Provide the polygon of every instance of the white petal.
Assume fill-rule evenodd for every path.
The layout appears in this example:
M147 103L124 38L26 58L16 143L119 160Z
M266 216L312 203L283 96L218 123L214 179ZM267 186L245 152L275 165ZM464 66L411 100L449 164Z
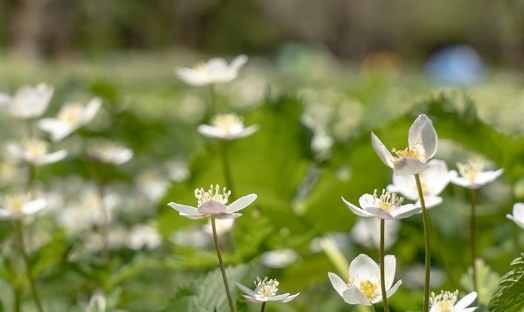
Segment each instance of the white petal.
M199 72L189 68L176 68L175 71L176 76L181 80L187 83L188 84L195 86L201 86L206 85L210 83L203 74Z
M185 205L178 204L173 202L169 202L168 205L181 213L183 213L189 215L200 215L200 214L197 209L197 208Z
M199 213L208 215L211 214L222 214L226 213L226 211L227 207L223 204L217 201L213 200L209 200L201 205L197 208Z
M224 130L220 128L207 125L200 125L197 127L197 131L201 134L207 137L223 139L227 139L227 134Z
M512 208L513 214L516 218L524 221L524 203L522 203L518 202L520 203L515 203Z
M407 204L402 206L398 209L391 213L395 219L403 219L411 216L418 213L421 213L422 209L420 206L418 207L415 205L411 204Z
M361 292L355 287L352 287L344 291L342 298L343 297L345 301L349 304L362 304L368 306L372 305L371 304L370 300Z
M290 293L287 293L279 295L268 297L267 296L267 301L282 301L286 299L288 296L289 298Z
M395 276L396 266L396 259L394 255L386 255L384 261L385 281L385 288L386 290L390 289L393 282Z
M255 294L255 292L250 289L242 284L241 284L237 282L236 283L237 287L246 294L250 296L254 296Z
M380 270L378 264L375 262L368 256L364 254L359 254L356 258L351 261L349 268L349 279L356 285L360 285L360 280L368 280L372 282L378 283L378 278L380 275Z
M13 101L13 100L9 95L4 93L0 93L0 106L4 106L4 107L9 104L9 103Z
M244 298L249 301L255 303L265 302L268 300L265 298L258 298L245 295L243 295Z
M393 175L392 180L394 184L387 185L386 190L392 193L402 194L406 199L414 200L418 199L418 192L415 177L412 175L403 176L399 175Z
M409 147L412 148L414 147L414 143L421 142L423 148L426 155L426 160L427 160L433 157L437 150L438 144L438 140L436 132L432 124L432 122L426 115L422 114L417 117L417 118L412 125L409 130L408 139Z
M453 178L451 178L451 183L467 188L479 188L477 187L471 187L476 185L469 180L461 176L457 176Z
M368 207L364 209L366 210L365 211L376 217L387 220L393 220L394 218L395 217L388 212L381 208L377 207Z
M62 122L56 119L50 118L44 118L38 121L38 127L42 130L49 133L53 142L57 142L68 136L72 132L75 130L71 125Z
M257 131L258 131L260 127L259 126L258 124L255 124L245 128L238 136L237 134L237 138L241 138L246 137L251 135Z
M416 158L406 157L402 157L394 162L394 171L396 175L413 175L421 172L430 167Z
M513 216L514 215L507 214L507 218L508 218L516 223L517 225L523 229L524 229L524 219L518 219Z
M460 310L464 309L474 302L477 297L477 293L474 291L465 296L458 302L453 306L454 310Z
M446 187L450 183L450 178L454 175L449 173L446 162L441 160L433 159L428 162L429 168L421 173L420 176L421 181L424 186L425 193L431 195L437 195L441 193ZM411 178L414 180L414 177Z
M230 67L232 71L237 72L238 72L243 65L248 61L248 57L245 55L239 55L232 60L229 67Z
M0 208L0 218L3 219L7 219L12 217L13 216L13 212L10 210L2 208Z
M42 156L36 159L35 159L33 163L38 166L57 162L65 158L68 154L66 150L62 149L53 153L50 153Z
M375 151L381 160L388 166L392 168L393 168L394 158L391 153L387 148L373 132L372 135L372 144Z
M288 302L294 300L300 293L299 291L299 293L292 295L290 295L286 298L281 300L281 302Z
M498 169L500 170L492 171L486 171L478 173L475 179L475 183L482 185L484 185L495 180L497 178L502 174L504 170L502 169Z
M329 271L328 276L334 288L339 294L341 296L343 296L343 292L349 288L347 284L337 275Z
M26 203L23 207L22 210L23 214L28 215L30 215L35 213L45 208L48 202L44 199L37 199Z
M443 201L442 197L438 196L424 196L424 200L426 208L429 209L437 206L441 204ZM420 200L416 200L418 201L414 204L416 205L414 206L421 207L421 203Z
M86 106L80 118L78 126L82 126L90 122L95 116L97 112L98 112L102 105L102 101L100 98L96 97L92 99L91 99Z
M127 162L133 157L134 153L131 149L127 148L123 148L123 149L119 151L119 153L114 155L111 158L110 162L116 165L118 165L123 164Z
M255 194L249 194L238 199L229 205L226 210L227 213L231 213L236 212L246 207L251 204L255 199L256 201L257 195Z
M357 215L363 217L373 217L373 215L366 211L354 205L347 201L342 197L343 202L344 202L351 211Z
M396 284L387 291L386 294L388 298L394 294L398 288L402 283L402 282L400 279Z
M27 155L26 151L20 144L16 143L8 143L7 145L7 149L10 153L16 157L23 159L28 160L26 157Z

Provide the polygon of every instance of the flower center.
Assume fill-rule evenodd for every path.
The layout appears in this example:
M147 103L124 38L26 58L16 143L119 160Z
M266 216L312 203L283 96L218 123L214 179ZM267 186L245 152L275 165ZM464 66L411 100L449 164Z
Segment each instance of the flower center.
M229 195L231 194L231 191L226 191L226 190L225 186L222 193L220 193L220 186L217 184L214 188L212 184L210 187L210 190L206 192L203 188L197 189L195 191L195 196L198 200L198 206L200 206L204 203L213 200L221 203L225 205L227 203Z
M81 104L77 103L72 103L63 107L58 114L57 119L67 124L72 125L76 123L81 115L84 109L84 108Z
M200 73L204 73L207 72L207 64L205 62L201 61L197 63L193 66L193 68L194 70Z
M430 304L432 308L432 309L436 307L438 312L451 312L454 305L457 299L458 294L458 290L456 290L456 291L452 293L448 291L444 292L443 290L440 295L435 295L435 293L432 293L432 295L430 299Z
M360 291L367 296L366 297L370 298L374 297L376 292L378 288L378 285L368 280L366 280L360 282L360 286L358 288L359 292Z
M32 157L39 157L47 154L49 148L49 144L45 141L40 140L36 139L32 138L34 139L29 139L22 143L23 146Z
M425 152L420 152L423 151L422 145L423 144L419 141L412 143L412 147L410 148L408 147L403 150L396 150L394 147L391 151L397 155L396 159L403 157L415 158L420 160L424 163L426 161L426 157Z
M478 158L469 159L467 164L463 164L458 162L456 164L459 170L460 175L469 180L470 181L474 181L478 173L482 172L484 168L484 162L482 159Z
M401 207L401 205L404 199L403 197L397 195L396 193L392 193L388 192L384 189L383 188L382 194L379 199L377 195L377 190L375 189L373 194L373 198L377 204L379 208L380 208L388 212L395 210ZM378 198L378 203L377 201Z
M14 212L18 212L21 211L25 204L25 203L29 201L29 195L25 194L21 194L17 195L11 196L6 196L4 199L5 208Z
M215 127L219 128L227 132L229 132L232 127L236 125L241 124L243 123L243 119L237 115L233 113L229 113L231 114L223 114L214 116L210 122L211 125Z
M259 296L264 298L269 297L275 296L278 290L277 286L278 287L279 283L278 281L274 279L269 280L266 276L263 280L258 277L257 278L255 282L254 282L256 286L256 292L257 290Z

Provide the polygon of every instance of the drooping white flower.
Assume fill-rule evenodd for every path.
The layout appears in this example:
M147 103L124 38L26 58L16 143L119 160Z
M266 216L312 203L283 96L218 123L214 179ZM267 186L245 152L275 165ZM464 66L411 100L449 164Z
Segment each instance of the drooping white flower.
M41 198L39 199L31 200L30 194L18 194L11 196L5 196L2 202L2 208L0 208L0 219L20 219L26 216L34 214L40 211L45 208L47 204L46 200Z
M443 290L440 295L431 294L430 303L431 307L429 312L469 312L473 311L477 309L477 307L473 307L467 308L475 300L477 296L477 292L472 292L464 297L455 305L458 298L458 289L456 291L452 293L448 291L444 292Z
M212 125L198 125L197 131L201 134L205 136L213 138L217 138L225 140L231 140L246 137L259 130L259 124L252 125L248 127L244 127L243 118L233 113L228 114L224 114L216 115L211 119L210 124Z
M260 262L264 265L271 268L284 268L288 266L292 263L296 261L299 257L296 251L292 249L286 248L282 248L284 249L279 249L266 252L261 256Z
M30 164L35 166L39 166L54 163L61 160L67 156L67 151L63 149L52 153L48 153L49 147L48 142L34 138L23 141L21 144L15 143L8 143L7 146L8 151L15 156L24 160Z
M205 63L203 62L198 63L192 68L175 68L175 73L178 78L187 83L194 86L201 86L228 82L236 78L241 67L247 62L248 58L246 55L238 55L229 65L223 58L212 58Z
M257 194L250 194L240 198L227 206L225 205L231 192L224 188L222 193L220 193L220 186L217 184L215 188L211 185L210 190L206 192L203 188L197 189L195 191L195 196L198 200L198 207L195 207L179 204L172 202L168 203L168 205L178 211L180 215L192 219L198 219L213 215L219 219L235 218L241 216L241 214L236 212L246 207L250 204L257 198Z
M350 236L353 241L368 248L379 249L380 245L380 218L358 218L352 227L350 232ZM386 251L394 245L398 238L398 232L401 226L401 222L396 219L391 220L385 220L384 247Z
M509 214L507 214L507 218L514 221L517 225L523 229L524 229L524 203L515 203L513 206L513 215Z
M382 296L379 266L368 256L364 254L360 254L350 263L349 270L349 280L347 284L344 280L337 275L331 272L327 273L333 286L346 303L351 304L362 304L368 306L382 301ZM386 294L388 298L398 289L402 282L400 279L394 286L393 284L396 266L396 258L392 255L386 255L384 260L385 278L385 284Z
M419 174L421 184L424 197L425 204L427 208L434 207L442 203L442 199L439 195L449 183L451 178L455 177L457 172L449 171L445 162L441 160L433 159L426 164L430 167ZM410 200L417 201L416 206L420 206L419 196L417 187L415 177L411 175L402 176L398 175L393 175L392 182L394 183L387 186L387 191L401 194L406 198Z
M277 280L273 279L268 280L267 276L263 280L258 277L255 281L256 288L252 290L241 284L237 282L236 285L247 295L242 295L245 299L251 302L257 303L271 301L289 302L296 298L300 293L290 295L290 293L286 293L281 295L277 295L278 287L279 283Z
M5 94L0 93L0 106L2 106L14 117L23 119L36 118L41 116L47 108L54 91L54 88L43 83L39 83L36 87L24 86L18 89L13 98Z
M79 128L85 125L91 121L99 110L102 104L102 100L96 97L91 99L85 107L79 103L65 103L60 110L56 118L43 118L37 123L41 130L48 132L51 136L51 140L55 142L60 141Z
M394 193L391 193L384 190L382 191L382 195L378 196L376 189L373 194L365 194L361 196L359 200L360 208L348 202L342 196L342 199L351 211L357 215L363 217L377 217L388 220L406 218L416 213L420 213L422 208L412 204L402 205L404 198Z
M451 178L451 182L460 186L471 189L475 189L479 188L488 183L493 181L497 178L503 173L503 169L499 169L494 171L483 171L485 163L481 158L474 158L469 160L467 164L457 163L457 168L458 166L460 176L459 177L453 169L453 171L455 176Z
M425 114L420 114L409 129L408 140L408 148L401 150L392 149L396 156L393 156L391 153L375 134L372 132L372 144L374 149L382 161L389 167L393 168L396 175L411 175L419 173L430 167L425 163L434 156L437 150L438 144L438 137L431 121Z
M131 159L134 154L132 150L128 148L122 146L115 142L105 139L96 139L98 140L91 141L86 151L87 154L90 159L100 162L113 164L118 165L125 163Z

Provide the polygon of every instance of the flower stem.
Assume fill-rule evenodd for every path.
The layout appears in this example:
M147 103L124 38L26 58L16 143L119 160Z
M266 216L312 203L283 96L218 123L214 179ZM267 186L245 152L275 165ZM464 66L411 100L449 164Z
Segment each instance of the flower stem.
M267 302L263 302L262 304L261 311L259 312L264 312L265 310L265 306Z
M375 312L375 309L373 305L371 303L370 307L370 311L372 312Z
M218 242L218 238L216 230L216 225L215 218L212 214L210 217L211 218L211 222L213 235L214 242L216 249L217 255L219 262L220 267L227 296L230 309L231 312L235 312L233 302L228 283L224 265L219 247Z
M473 272L473 287L475 291L479 294L478 290L477 277L477 273L475 264L476 252L476 214L475 210L476 206L476 194L475 189L470 189L471 201L471 205L470 228L470 234L471 256L471 260ZM479 300L479 297L477 296L476 300Z
M389 308L388 304L387 297L385 282L385 252L384 248L385 242L385 220L381 218L380 221L380 248L379 252L380 262L380 270L381 288L383 303L385 312L389 312Z
M17 312L21 312L21 295L20 290L16 289L14 289L15 298L15 302L14 311Z
M26 273L31 285L31 289L34 300L39 312L43 312L42 306L39 298L34 279L31 272L31 267L29 258L26 252L24 247L22 227L22 223L20 219L16 220L15 219L16 234L21 253L23 257L26 264ZM16 304L20 304L17 299Z
M415 178L417 186L419 197L420 202L422 207L423 225L424 229L425 245L425 275L424 298L424 312L429 312L429 305L430 283L430 271L431 259L430 236L430 229L429 218L427 210L425 204L423 192L420 180L419 174L415 174Z
M228 149L228 142L225 140L220 140L220 147L222 163L224 177L226 182L226 186L231 192L230 197L229 195L230 201L234 201L235 199L235 195L233 182L230 168L229 164Z

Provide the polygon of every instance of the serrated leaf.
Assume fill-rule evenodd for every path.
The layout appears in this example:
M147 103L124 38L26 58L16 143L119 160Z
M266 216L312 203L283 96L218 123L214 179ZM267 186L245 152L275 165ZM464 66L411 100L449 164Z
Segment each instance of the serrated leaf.
M475 260L475 264L477 273L477 277L478 295L477 299L480 304L487 305L489 300L498 289L498 282L501 276L496 272L492 271L490 267L485 264L484 260L478 258ZM459 281L460 285L469 293L475 290L473 286L473 271L472 267L467 268L467 272L462 275Z
M511 264L513 269L504 275L498 284L503 287L490 301L488 305L492 312L520 312L524 311L524 252L520 257L515 259Z

